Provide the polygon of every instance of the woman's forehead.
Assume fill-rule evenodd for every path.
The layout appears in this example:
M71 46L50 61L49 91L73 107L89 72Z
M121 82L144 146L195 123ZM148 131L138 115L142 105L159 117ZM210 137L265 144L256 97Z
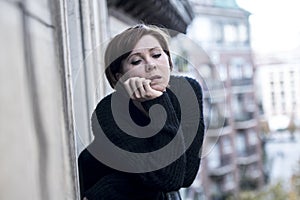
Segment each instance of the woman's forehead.
M144 49L148 48L148 49L157 47L161 47L161 45L159 41L154 36L150 35L145 35L139 40L138 41L134 47L133 50L138 49Z
M147 47L137 48L133 49L129 56L132 55L145 53L154 51L158 50L160 51L162 50L161 46L156 46L152 47Z

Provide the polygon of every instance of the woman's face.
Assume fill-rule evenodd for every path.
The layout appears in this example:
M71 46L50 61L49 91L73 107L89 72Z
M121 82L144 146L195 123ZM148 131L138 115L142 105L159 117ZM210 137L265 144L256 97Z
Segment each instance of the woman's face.
M125 80L129 78L136 77L144 78L151 80L150 84L151 88L160 91L164 91L168 85L170 77L170 65L167 53L165 53L157 39L151 35L145 35L139 40L130 54L122 63L122 75L124 76Z

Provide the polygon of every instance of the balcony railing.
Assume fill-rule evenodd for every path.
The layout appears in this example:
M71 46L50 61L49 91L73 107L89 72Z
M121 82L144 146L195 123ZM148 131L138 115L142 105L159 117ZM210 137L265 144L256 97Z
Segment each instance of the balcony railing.
M250 145L252 146L248 146L245 151L239 152L238 153L237 163L240 165L248 165L252 163L256 162L260 159L259 155L257 151L257 146L255 145Z
M251 128L257 126L257 120L255 119L248 119L250 120L236 121L235 124L235 128L238 129L246 129Z
M210 176L223 176L233 171L235 170L233 169L235 169L233 164L228 164L230 165L226 165L211 169L209 169Z
M243 78L241 79L232 79L231 81L231 85L234 86L250 85L253 85L253 79L251 78Z
M247 121L252 119L256 116L254 116L254 112L244 112L242 113L238 113L234 114L234 117L235 121L240 121L238 122L243 121Z

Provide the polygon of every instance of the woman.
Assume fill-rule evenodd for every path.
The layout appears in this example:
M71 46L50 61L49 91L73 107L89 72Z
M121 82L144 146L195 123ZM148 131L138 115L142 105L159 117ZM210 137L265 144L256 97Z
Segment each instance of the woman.
M115 91L101 100L94 111L92 118L92 127L95 139L79 156L79 169L81 197L89 200L108 199L116 200L120 199L129 200L150 200L181 199L178 190L184 187L189 187L196 177L200 163L200 156L204 133L204 126L202 110L202 93L200 85L193 79L185 77L174 77L170 75L172 64L168 43L168 36L166 32L155 26L141 24L128 29L113 38L107 47L105 55L106 75L108 81Z

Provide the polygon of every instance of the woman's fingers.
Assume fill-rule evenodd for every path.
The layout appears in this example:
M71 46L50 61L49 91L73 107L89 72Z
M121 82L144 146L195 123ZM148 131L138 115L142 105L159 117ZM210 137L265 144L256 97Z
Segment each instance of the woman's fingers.
M152 89L150 85L151 81L149 80L148 80L147 84L144 85L145 89L145 97L149 99L153 99L162 95L162 92L157 90L154 90L153 87Z
M128 79L124 82L124 86L126 90L130 97L131 98L135 100L142 101L149 100L157 97L161 95L162 93L162 92L152 89L150 85L151 82L152 81L144 78L134 77L133 77Z
M123 85L126 91L130 97L130 99L131 97L132 99L133 91L131 88L131 82L130 84L131 80L132 79L126 79L128 80L124 81Z
M140 99L142 96L144 92L143 82L147 79L144 78L134 77L127 79L124 83L125 88L127 92L130 97L130 98L135 99Z

